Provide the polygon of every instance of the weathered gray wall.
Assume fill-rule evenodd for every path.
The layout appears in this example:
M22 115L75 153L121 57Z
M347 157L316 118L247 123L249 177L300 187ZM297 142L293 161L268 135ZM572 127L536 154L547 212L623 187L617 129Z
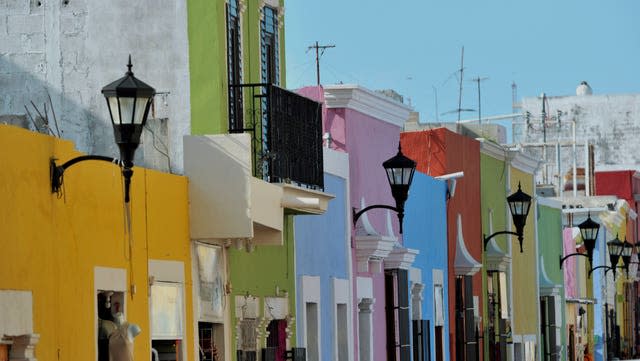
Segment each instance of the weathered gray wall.
M0 0L0 121L25 125L29 121L24 107L33 101L42 112L49 95L62 132L62 137L76 142L78 149L88 153L117 156L106 103L100 91L103 86L125 74L128 54L132 55L134 75L153 86L159 94L148 124L155 135L146 130L137 159L143 165L165 170L169 168L165 152L171 160L171 170L178 173L182 173L182 136L190 132L187 19L186 0Z
M587 141L595 146L595 166L596 170L617 169L640 169L640 94L626 94L622 95L596 95L551 97L547 98L547 118L549 122L557 120L557 110L561 111L560 123L547 123L546 132L547 142L572 141L572 121L576 123L576 138L578 142ZM542 98L538 97L522 98L522 112L531 112L531 121L529 127L520 126L514 127L514 141L519 142L543 142L543 131L541 118L542 104ZM573 160L571 148L564 147L561 151L563 173L570 170ZM577 167L584 167L584 149L578 147ZM555 163L555 150L548 147L548 156L551 162ZM540 148L537 151L530 151L542 159Z

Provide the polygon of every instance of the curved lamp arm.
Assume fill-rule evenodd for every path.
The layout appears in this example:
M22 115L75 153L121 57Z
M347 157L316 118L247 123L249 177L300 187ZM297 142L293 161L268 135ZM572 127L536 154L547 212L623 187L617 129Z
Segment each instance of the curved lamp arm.
M563 257L561 256L558 258L560 259L559 263L560 269L562 269L562 265L564 261L570 257L575 256L583 256L588 258L591 264L591 259L587 254L581 253L573 253Z
M523 253L522 242L523 237L522 233L515 232L511 231L500 231L492 234L488 236L483 235L484 243L484 250L486 251L488 243L491 239L492 238L498 235L504 234L508 234L517 236L520 244L520 252Z
M403 230L403 209L387 205L371 205L357 212L355 207L352 208L352 215L354 228L356 224L358 219L366 212L372 209L388 209L394 211L398 213L399 223L399 233L402 234Z
M615 270L615 268L610 266L605 265L601 265L594 268L591 268L588 273L588 275L589 279L593 271L604 268L605 270L605 276L607 272L611 270ZM614 279L615 277L615 271L614 273Z
M56 159L50 159L50 167L51 189L52 193L58 193L63 183L63 178L65 170L78 163L83 161L94 160L109 162L117 165L122 168L122 173L125 179L125 202L129 203L129 192L130 180L133 173L132 164L128 164L116 158L96 155L86 155L82 156L76 157L60 165L56 165Z

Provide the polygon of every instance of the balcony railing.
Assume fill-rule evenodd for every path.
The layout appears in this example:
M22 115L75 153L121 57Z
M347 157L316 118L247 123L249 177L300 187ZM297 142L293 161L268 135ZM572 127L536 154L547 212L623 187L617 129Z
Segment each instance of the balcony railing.
M229 133L239 133L248 132L252 134L253 168L254 176L272 183L288 183L315 190L323 190L322 121L321 104L302 96L271 84L242 84L229 86L229 94L236 94L235 99L244 99L246 108L242 110L242 104L230 104L234 111L230 112Z

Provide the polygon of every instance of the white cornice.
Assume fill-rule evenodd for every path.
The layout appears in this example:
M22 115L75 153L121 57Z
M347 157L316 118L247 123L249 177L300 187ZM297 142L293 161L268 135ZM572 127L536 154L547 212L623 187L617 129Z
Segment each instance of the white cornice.
M487 243L487 248L485 252L485 260L487 271L499 271L504 272L508 271L509 264L511 263L511 257L506 254L497 244L494 237Z
M539 196L535 196L535 199L537 204L551 208L558 209L562 209L562 205L563 205L562 201L556 198L545 197Z
M506 155L507 151L500 145L488 140L484 138L476 138L480 143L480 151L484 154L494 158L498 160L505 161L506 159Z
M532 174L536 171L540 164L540 160L531 156L520 151L509 151L510 164L515 168L524 172Z
M412 249L401 247L396 246L384 260L384 265L385 269L402 269L409 270L411 267L415 259L417 254L419 254L419 250Z
M395 125L399 127L403 127L413 109L408 106L383 95L359 86L351 84L324 86L325 100L327 108L348 108L370 116L385 122Z

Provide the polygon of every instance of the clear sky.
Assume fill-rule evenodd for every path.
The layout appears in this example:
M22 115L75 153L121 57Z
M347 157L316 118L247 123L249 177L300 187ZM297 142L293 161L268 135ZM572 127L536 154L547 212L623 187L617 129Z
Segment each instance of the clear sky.
M477 118L478 98L477 84L470 80L477 77L487 77L481 84L481 107L483 116L511 113L512 82L517 83L517 98L537 96L543 92L551 96L575 94L576 87L583 79L589 82L595 94L616 93L640 93L640 0L610 0L602 1L546 0L538 1L496 0L442 1L424 0L285 0L287 76L287 88L315 85L315 53L306 49L317 40L322 45L333 44L335 48L327 49L321 59L321 80L322 84L355 83L371 89L393 89L409 99L424 121L454 121L458 118L456 113L442 114L458 108L458 85L461 51L464 45L464 74L462 107L476 111L462 113L462 119Z

